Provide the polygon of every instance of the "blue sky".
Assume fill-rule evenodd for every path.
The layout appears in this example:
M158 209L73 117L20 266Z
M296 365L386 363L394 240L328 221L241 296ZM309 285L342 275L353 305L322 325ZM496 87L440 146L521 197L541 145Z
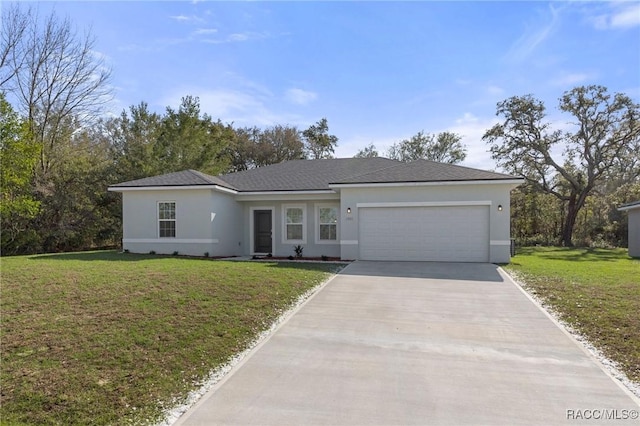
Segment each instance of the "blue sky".
M557 113L557 100L565 91L582 84L602 84L612 92L624 92L636 100L640 99L640 2L274 2L47 2L39 4L41 13L54 8L59 15L68 16L81 32L90 27L97 40L95 49L113 68L114 99L109 108L115 113L145 100L153 111L163 112L166 106L177 107L183 95L199 96L203 112L239 127L291 124L302 130L323 117L327 117L331 133L339 137L336 157L350 157L371 142L381 150L422 130L432 133L448 130L461 134L469 152L465 165L490 169L496 167L480 137L495 121L496 102L515 95L532 94L543 101L560 127L569 119Z

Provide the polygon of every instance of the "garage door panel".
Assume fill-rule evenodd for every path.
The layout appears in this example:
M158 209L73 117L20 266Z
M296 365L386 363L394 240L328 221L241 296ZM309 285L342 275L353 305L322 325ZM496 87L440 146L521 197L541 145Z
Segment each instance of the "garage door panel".
M489 253L489 206L448 206L446 207L399 207L359 208L359 232L360 258L364 260L446 261L471 262L487 262Z

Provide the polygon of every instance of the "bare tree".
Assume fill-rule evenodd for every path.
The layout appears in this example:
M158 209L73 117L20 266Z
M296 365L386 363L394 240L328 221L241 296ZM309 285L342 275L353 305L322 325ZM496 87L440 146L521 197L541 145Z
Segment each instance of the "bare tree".
M69 126L80 127L98 117L104 106L112 98L108 83L111 73L102 56L94 50L95 40L90 31L78 35L68 18L61 19L53 12L43 20L30 8L25 11L13 5L3 19L2 30L2 75L2 89L8 91L17 102L16 108L28 119L32 135L42 146L39 168L43 175L47 174L55 158L56 147L63 133L69 131Z
M10 81L21 68L24 61L24 55L18 51L19 43L27 29L31 8L23 13L17 5L14 3L7 6L1 18L0 43L0 90L4 89L6 84Z

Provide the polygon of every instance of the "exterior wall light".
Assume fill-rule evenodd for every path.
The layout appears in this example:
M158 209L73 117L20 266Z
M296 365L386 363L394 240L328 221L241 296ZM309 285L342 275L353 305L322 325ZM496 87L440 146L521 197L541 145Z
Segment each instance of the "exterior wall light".
M502 211L503 210L503 206L501 205L502 204L498 205L498 211Z
M347 214L351 214L352 211L350 207L348 207L347 210Z

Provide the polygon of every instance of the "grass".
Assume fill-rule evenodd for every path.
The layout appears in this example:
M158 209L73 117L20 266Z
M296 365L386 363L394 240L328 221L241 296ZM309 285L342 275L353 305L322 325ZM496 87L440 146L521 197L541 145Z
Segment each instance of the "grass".
M533 248L522 248L505 269L518 277L527 290L539 298L548 306L559 315L561 319L583 335L606 356L617 363L630 380L640 383L640 260L629 258L626 249L583 249L537 247Z
M1 258L2 283L0 304L1 314L0 417L3 425L42 424L78 425L95 424L143 424L158 421L164 410L179 402L214 369L245 348L301 295L323 281L337 267L329 264L229 262L186 258L128 254L110 251Z

